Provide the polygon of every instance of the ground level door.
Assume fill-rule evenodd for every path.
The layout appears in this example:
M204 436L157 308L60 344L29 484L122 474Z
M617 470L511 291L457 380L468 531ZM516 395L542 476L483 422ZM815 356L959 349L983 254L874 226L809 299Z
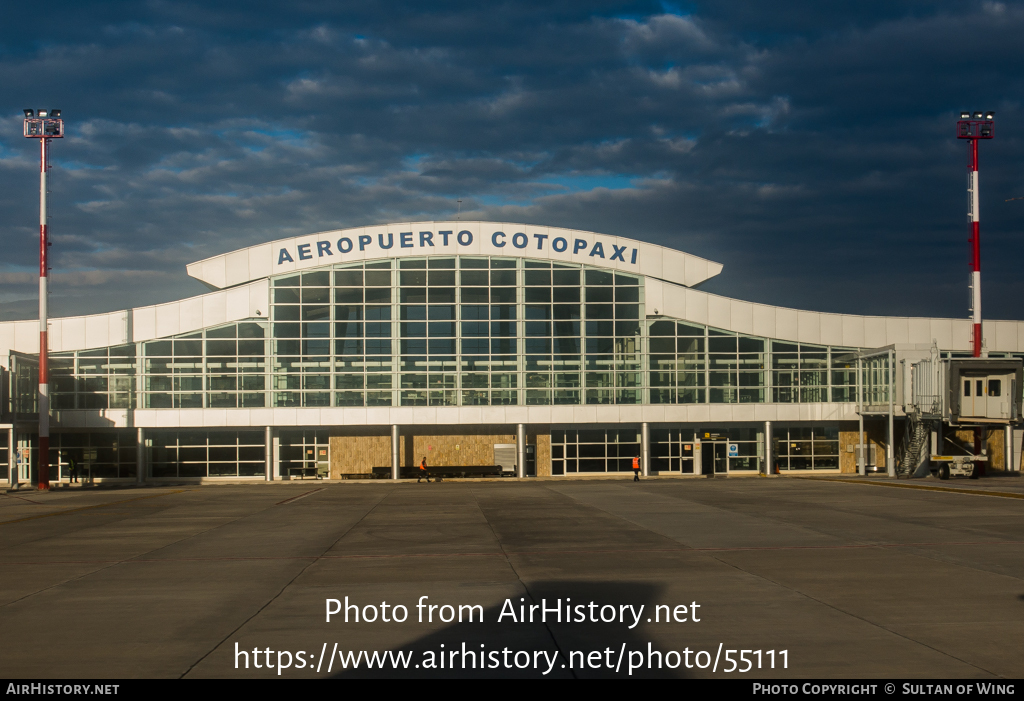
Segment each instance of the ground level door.
M31 438L27 436L18 435L17 440L16 468L18 471L18 480L22 483L29 483L34 481L36 449Z
M701 446L701 453L702 467L701 474L707 475L716 474L723 474L728 472L728 456L729 446L728 442L710 441L702 441Z

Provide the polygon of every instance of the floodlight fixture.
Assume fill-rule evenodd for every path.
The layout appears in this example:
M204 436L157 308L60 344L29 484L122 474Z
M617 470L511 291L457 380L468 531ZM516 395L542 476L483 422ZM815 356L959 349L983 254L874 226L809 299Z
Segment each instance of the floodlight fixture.
M957 138L974 140L981 139L991 139L994 135L994 111L961 111L961 117L957 124Z
M53 138L64 138L64 125L60 117L61 109L46 110L42 109L36 110L25 109L24 130L24 136L30 138L38 138L46 140Z

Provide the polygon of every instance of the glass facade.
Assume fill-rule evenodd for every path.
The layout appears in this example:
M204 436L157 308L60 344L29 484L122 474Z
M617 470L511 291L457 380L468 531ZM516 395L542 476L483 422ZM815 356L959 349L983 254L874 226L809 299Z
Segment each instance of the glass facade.
M143 407L148 408L225 408L265 406L267 322L244 322L216 327L174 338L143 343L144 380Z
M54 409L86 409L135 408L136 388L136 345L129 344L119 346L52 355L50 367L52 405Z
M631 472L633 458L641 456L641 437L639 428L617 427L613 428L600 428L553 430L551 436L552 474L557 475L581 473Z
M51 355L52 409L354 407L644 404L849 403L856 402L855 348L796 343L738 333L646 312L644 277L595 268L512 257L455 256L381 260L333 266L271 278L269 318L229 323L168 338ZM16 415L35 412L38 365L35 356L11 353L12 407ZM864 404L887 404L891 370L886 354L864 360Z
M58 478L67 478L66 460L73 456L88 479L132 479L138 472L137 431L113 412L132 409L200 410L264 408L657 405L642 412L576 412L610 424L550 427L551 475L628 472L641 451L641 422L650 416L650 469L655 473L695 475L764 469L765 427L751 418L777 412L665 411L668 405L856 403L858 348L801 343L735 332L661 314L647 305L648 281L643 276L579 264L501 255L441 255L381 259L333 265L270 277L267 313L168 337L50 355L51 461ZM201 425L190 429L144 428L143 471L154 478L263 477L268 461L264 430L222 428L224 413L187 412L158 425ZM780 470L839 470L839 423L810 421L792 425L773 420L772 463ZM10 420L17 430L16 449L0 445L0 472L6 472L5 451L15 453L25 480L34 461L39 357L11 351L9 368ZM289 478L323 476L330 455L331 429L316 423L316 412L291 412L308 427L274 429L274 473ZM867 414L887 410L896 369L891 353L883 349L861 356L862 401ZM738 418L718 428L670 421L682 415ZM111 411L94 430L76 427L97 417L71 413ZM852 416L850 407L822 410L821 416ZM239 423L272 421L255 412ZM816 415L779 409L777 416ZM490 420L500 412L468 412ZM1022 353L993 353L991 357L1022 357ZM970 355L944 350L944 358Z
M742 403L851 402L856 400L856 368L848 357L855 349L793 343L744 335L681 322L658 320L649 325L650 403Z
M583 266L509 257L453 256L391 259L333 266L271 278L270 317L230 323L172 337L111 347L51 354L51 402L54 410L304 407L353 407L644 404L847 403L856 402L856 349L790 342L738 333L646 313L644 277ZM22 415L36 412L37 357L11 353L12 412ZM865 358L863 376L865 405L887 405L891 371L887 355Z
M147 431L145 441L150 474L156 478L251 477L265 475L265 439L263 430L182 430L172 431L153 429Z
M664 428L655 427L650 430L650 468L652 472L688 474L709 474L713 472L748 472L762 469L764 438L763 429L758 427L698 427Z
M323 429L292 429L281 431L279 436L280 446L279 450L280 474L289 478L315 476L318 458L321 454L329 456L329 442L328 431Z
M772 431L775 445L774 453L779 470L839 469L839 428L824 426L802 426L800 427L777 427Z
M270 319L232 323L155 341L52 355L53 409L434 406L854 402L857 375L849 359L855 349L783 342L646 314L643 277L604 270L528 259L465 256L371 261L272 278ZM16 372L19 406L34 404L32 358L23 358Z
M110 431L95 431L53 432L50 437L50 454L51 476L55 479L68 479L70 475L68 458L74 459L80 470L80 477L87 481L93 479L132 478L136 477L137 461L137 434L133 429Z
M650 430L650 471L656 474L708 474L716 472L748 472L762 469L764 442L763 428L737 426L712 428L699 426L671 428L654 426ZM641 457L641 431L639 427L605 427L556 429L551 432L552 475L631 471L633 457Z

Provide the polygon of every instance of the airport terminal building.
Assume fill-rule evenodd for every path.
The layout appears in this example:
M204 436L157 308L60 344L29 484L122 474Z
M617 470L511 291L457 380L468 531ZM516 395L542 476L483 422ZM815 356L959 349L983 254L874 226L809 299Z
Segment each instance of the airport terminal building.
M508 223L451 221L401 223L318 233L259 245L189 264L187 273L212 288L209 294L170 303L90 316L53 319L50 324L51 458L51 481L68 481L67 458L73 457L94 481L221 481L404 476L425 457L430 466L498 466L518 476L627 475L636 456L650 475L853 472L859 445L868 465L886 465L901 439L899 348L933 349L945 359L971 356L971 320L841 315L760 305L701 292L696 286L722 271L722 264L637 240L573 230ZM37 461L38 323L0 322L0 360L4 368L3 478L27 483ZM1024 321L991 321L983 326L988 358L1024 358ZM1020 469L1011 430L1007 428L991 465ZM1005 388L1017 408L1020 384Z

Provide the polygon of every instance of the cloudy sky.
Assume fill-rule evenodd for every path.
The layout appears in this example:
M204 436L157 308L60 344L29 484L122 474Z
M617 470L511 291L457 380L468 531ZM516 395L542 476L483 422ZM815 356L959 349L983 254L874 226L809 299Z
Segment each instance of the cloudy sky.
M725 263L724 272L702 289L748 300L825 311L967 317L966 145L953 134L960 109L996 110L996 140L981 144L982 224L985 317L1023 319L1024 198L1023 169L1024 3L807 0L773 3L744 0L684 3L580 1L506 2L185 2L48 2L3 4L0 14L0 318L32 318L36 306L38 147L21 136L23 107L63 109L68 137L51 148L52 313L61 315L97 312L176 299L206 291L185 275L185 263L270 239L330 229L413 219L448 219L462 200L463 218L533 223L584 229L660 243Z

